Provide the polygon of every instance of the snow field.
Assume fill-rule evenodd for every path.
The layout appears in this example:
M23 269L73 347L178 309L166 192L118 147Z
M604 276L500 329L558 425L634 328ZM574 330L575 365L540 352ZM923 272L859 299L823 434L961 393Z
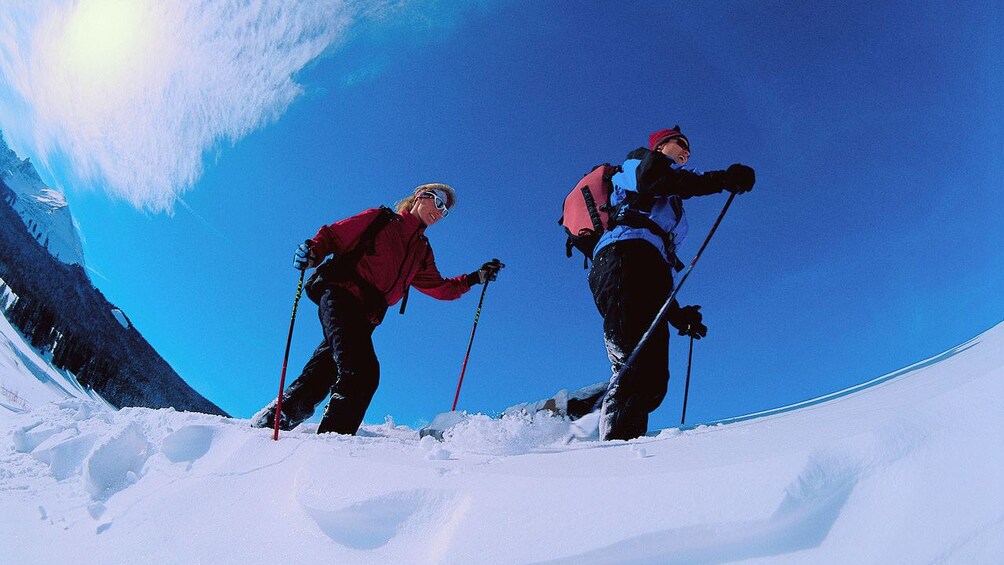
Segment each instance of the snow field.
M114 411L87 399L69 398L21 413L0 409L0 541L12 563L184 563L321 562L358 563L1000 563L1004 554L1004 487L998 477L1004 465L1004 347L1004 324L971 342L860 389L815 403L726 424L667 430L629 442L565 441L572 431L569 422L549 416L457 416L441 442L391 422L364 426L359 436L318 435L306 424L272 442L270 430L251 429L246 421L168 410L128 409Z

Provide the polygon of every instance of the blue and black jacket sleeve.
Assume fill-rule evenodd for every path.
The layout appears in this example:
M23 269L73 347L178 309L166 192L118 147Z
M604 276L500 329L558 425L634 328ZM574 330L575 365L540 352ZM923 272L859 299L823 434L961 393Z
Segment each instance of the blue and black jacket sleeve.
M672 166L672 162L666 155L643 148L639 148L628 154L625 164L633 160L639 161L635 170L637 191L641 195L664 196L677 195L684 198L714 194L724 190L724 171L713 171L700 173Z

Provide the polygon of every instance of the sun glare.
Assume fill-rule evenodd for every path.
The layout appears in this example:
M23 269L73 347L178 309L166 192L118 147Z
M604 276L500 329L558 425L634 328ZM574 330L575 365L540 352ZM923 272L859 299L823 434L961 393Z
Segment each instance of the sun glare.
M144 3L136 0L81 0L68 20L64 38L65 60L70 70L93 85L112 86L123 74L136 70L136 66L142 63L144 52L143 24L146 18L143 12Z

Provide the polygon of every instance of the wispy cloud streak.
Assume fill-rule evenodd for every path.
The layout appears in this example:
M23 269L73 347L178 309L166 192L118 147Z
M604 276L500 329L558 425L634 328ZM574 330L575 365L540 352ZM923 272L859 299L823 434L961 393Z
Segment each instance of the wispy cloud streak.
M66 156L80 181L103 188L142 209L166 212L202 175L204 156L223 144L231 144L251 132L278 119L303 90L296 80L297 73L327 50L344 41L357 19L372 17L373 6L341 0L313 0L308 2L223 0L219 1L158 2L143 0L40 0L5 4L0 10L0 87L0 124L20 123L21 139L45 167L56 155Z

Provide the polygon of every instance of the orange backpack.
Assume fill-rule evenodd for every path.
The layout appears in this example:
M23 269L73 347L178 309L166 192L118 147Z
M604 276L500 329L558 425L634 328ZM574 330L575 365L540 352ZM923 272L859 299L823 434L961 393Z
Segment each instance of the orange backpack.
M567 234L566 247L566 257L572 257L572 247L576 248L588 259L592 258L593 251L600 237L609 226L611 208L609 204L612 187L611 177L622 169L618 166L603 164L596 166L580 180L565 198L561 217L558 221L559 225L563 226Z

